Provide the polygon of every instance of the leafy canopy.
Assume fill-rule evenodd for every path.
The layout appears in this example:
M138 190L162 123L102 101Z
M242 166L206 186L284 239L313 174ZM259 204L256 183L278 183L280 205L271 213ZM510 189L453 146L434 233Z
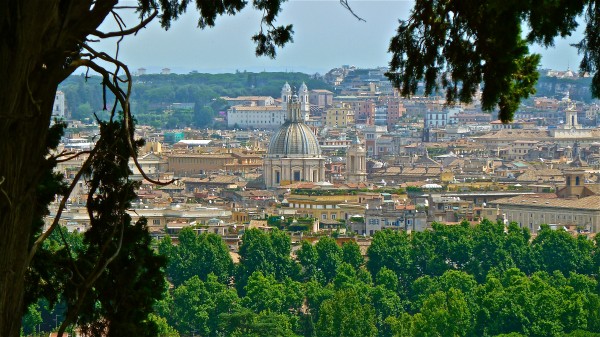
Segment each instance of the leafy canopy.
M470 103L479 86L483 84L481 100L483 109L492 110L498 107L500 119L504 122L511 121L520 101L535 92L534 86L537 81L540 55L529 53L528 44L539 43L547 47L552 45L556 36L569 36L578 25L576 19L585 11L586 28L584 38L577 46L583 57L580 67L582 71L592 72L600 65L600 38L597 18L599 10L595 1L585 0L529 1L509 0L459 0L439 1L417 0L407 20L401 20L396 34L390 42L389 50L392 54L388 77L404 96L412 95L417 91L420 81L424 80L425 94L431 94L441 88L445 89L447 101L451 103L458 101ZM600 97L600 75L594 74L592 89L594 97Z

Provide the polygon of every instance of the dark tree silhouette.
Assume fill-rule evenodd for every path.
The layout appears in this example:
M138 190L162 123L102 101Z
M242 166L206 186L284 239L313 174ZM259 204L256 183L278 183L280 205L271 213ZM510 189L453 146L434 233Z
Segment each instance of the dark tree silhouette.
M0 73L2 94L0 98L0 199L0 336L18 337L25 303L26 275L29 268L37 257L36 253L57 225L57 220L45 233L41 232L40 220L47 214L47 205L52 199L52 194L37 193L41 184L57 162L73 154L49 155L47 138L57 142L49 128L54 98L58 84L79 68L87 68L102 75L104 89L111 92L116 99L112 107L112 116L122 110L120 126L122 133L111 132L101 136L97 143L113 146L105 151L92 150L83 170L89 169L92 162L102 161L103 156L121 146L126 146L128 157L136 158L132 121L129 109L131 83L129 69L116 58L92 47L92 40L133 35L156 17L165 29L193 4L201 15L197 25L201 28L214 26L216 17L223 14L234 15L249 4L243 0L197 1L138 0L132 5L120 5L117 0L91 1L56 0L40 1L24 0L20 1L4 0L0 2ZM256 0L250 5L263 13L260 29L252 38L256 44L256 54L275 57L276 48L291 40L292 26L275 26L275 20L281 9L282 0L270 1ZM115 262L120 249L114 250L114 235L99 235L97 261L91 261L93 268L81 276L83 293L90 294L91 286L97 282L110 264ZM84 299L78 298L73 302L67 318L71 323L76 321L85 303ZM139 15L139 23L127 26L119 13L134 9ZM102 32L97 29L106 18L113 18L120 29L113 32ZM71 187L53 190L62 194L62 202L57 217L59 218ZM105 225L100 222L97 231L113 233L113 227L99 228ZM127 203L126 197L113 207L121 207ZM108 308L103 319L109 319L112 314ZM115 137L122 137L123 142L110 141ZM125 229L117 229L115 233L125 233ZM95 187L102 191L104 182ZM75 177L81 178L82 172Z
M471 0L438 1L417 0L407 20L401 20L397 33L391 41L389 50L392 54L388 76L406 97L416 92L420 81L424 81L426 94L430 94L441 87L446 90L446 97L449 102L470 102L477 88L482 84L482 106L486 111L499 108L500 118L503 122L511 121L520 101L535 92L534 86L538 78L537 68L540 60L539 54L530 54L528 46L533 43L540 43L546 47L552 46L555 37L570 35L578 25L575 19L585 13L586 27L584 38L577 46L583 57L580 67L582 71L595 71L600 64L600 44L598 19L600 12L596 1L586 0L535 1ZM592 94L600 98L600 74L595 74L593 79ZM528 26L525 37L522 37L524 24Z

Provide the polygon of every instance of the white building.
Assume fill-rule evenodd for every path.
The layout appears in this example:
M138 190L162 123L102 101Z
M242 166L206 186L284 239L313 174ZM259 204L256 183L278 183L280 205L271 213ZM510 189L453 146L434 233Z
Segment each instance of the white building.
M445 109L442 111L427 111L425 118L425 128L443 128L448 125L452 117L456 115L461 112L461 108L451 108L449 109Z
M273 100L269 100L262 97L250 99L243 97L240 101L245 103L241 105L235 105L230 108L227 113L227 123L228 127L250 128L269 129L277 128L284 124L286 120L288 105L292 96L292 91L290 85L286 82L282 89L281 96L281 106L275 106ZM303 82L298 93L298 100L300 104L300 111L302 112L304 120L308 120L310 110L308 89ZM237 99L230 99L231 103Z
M276 106L232 106L227 113L227 123L228 127L251 128L257 128L264 129L271 128L276 128L282 125L285 121L286 111Z
M58 118L64 119L67 117L66 114L66 105L65 94L61 91L57 91L55 97L53 108L52 116Z

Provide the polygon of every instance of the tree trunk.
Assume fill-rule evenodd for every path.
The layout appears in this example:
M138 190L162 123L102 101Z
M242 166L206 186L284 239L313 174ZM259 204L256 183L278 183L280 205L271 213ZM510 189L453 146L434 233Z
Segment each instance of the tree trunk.
M46 154L46 138L51 117L57 85L75 69L71 67L71 62L79 58L81 45L90 34L94 32L117 3L117 0L94 1L90 0L0 0L0 302L0 337L19 337L24 304L25 276L28 268L27 261L33 221L42 216L43 205L37 205L36 192L41 176L45 169L41 165Z
M16 55L28 55L24 53L15 53L14 49L6 49L3 45L0 49L0 68L2 81L0 89L3 94L0 98L0 182L0 258L0 336L13 337L19 336L23 311L23 301L25 285L25 274L27 270L27 260L33 220L40 216L35 193L43 170L40 166L45 153L46 139L56 88L50 79L28 70L41 65L32 58L6 57L12 52Z
M35 169L40 166L39 153L36 148L39 142L38 136L42 138L46 135L44 129L38 134L34 133L35 125L28 125L26 120L11 123L3 118L0 124L0 152L2 156L0 163L0 180L4 180L0 192L0 336L19 336L23 311L24 278L27 267L26 262L35 204L35 183L37 182Z
M50 121L57 86L64 76L65 48L66 43L58 38L58 1L22 1L0 0L0 105L0 337L19 337L24 306L25 275L28 267L27 262L33 219L41 216L36 198L36 191L43 168L40 167L46 151L46 137Z

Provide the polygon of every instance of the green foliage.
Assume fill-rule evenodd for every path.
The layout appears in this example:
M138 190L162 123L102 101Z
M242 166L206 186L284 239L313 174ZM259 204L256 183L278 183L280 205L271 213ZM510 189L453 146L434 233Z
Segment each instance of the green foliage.
M471 314L463 293L459 290L452 288L447 292L439 291L428 296L424 302L421 311L413 316L413 329L412 334L415 336L466 336L470 334L471 326L470 318Z
M29 306L22 320L22 329L24 334L27 335L31 334L37 331L35 327L43 322L42 316L40 310L38 302L30 305Z
M327 283L331 282L335 276L338 268L342 261L342 251L333 238L329 237L324 237L319 239L319 240L315 246L317 257L316 265L318 270L320 270L323 275L323 281Z
M205 281L210 273L214 274L221 283L227 283L232 272L233 268L233 262L230 256L228 247L218 235L210 233L204 233L197 236L193 229L188 227L183 229L179 234L179 245L173 245L168 237L162 240L159 244L159 252L168 258L167 272L172 282L177 286L194 276L198 276L201 280Z
M361 253L360 248L355 241L350 241L342 243L342 261L349 264L356 270L360 268L364 263L364 259Z
M292 325L289 317L283 314L278 314L265 311L257 314L248 309L243 308L236 311L222 314L219 318L225 336L247 337L245 336L254 337L272 336L283 337L296 337L297 335L293 332Z
M166 293L154 306L156 314L148 317L165 333L194 334L206 336L479 336L582 336L600 333L600 296L597 276L589 265L594 264L597 248L592 241L543 228L536 239L530 242L530 233L511 223L506 229L503 223L485 220L473 227L466 223L449 226L434 223L433 230L409 234L387 230L376 233L369 249L366 267L356 243L347 242L340 248L334 239L324 236L314 245L304 240L296 252L297 260L290 260L290 238L282 231L265 232L254 230L247 230L240 252L241 260L235 271L224 272L223 279L210 272L204 279L195 274ZM169 256L174 256L174 250L191 246L209 237L181 232L179 247L173 246L167 237L159 245L159 250ZM228 255L214 255L212 265L230 261ZM551 264L550 259L558 252L564 252L562 263ZM222 239L214 235L214 241L203 245L219 247ZM179 258L186 260L195 260L189 252ZM193 262L186 268L195 268Z
M444 1L440 2L420 0L415 3L408 20L401 20L396 36L392 38L389 49L392 54L388 76L405 97L417 91L419 81L424 80L426 94L435 93L440 85L445 90L448 102L470 102L479 85L483 82L482 95L482 107L486 110L493 110L498 106L500 119L505 122L510 121L521 100L535 92L534 86L538 78L537 68L540 60L540 55L529 53L528 45L535 42L550 46L556 36L568 36L577 26L576 18L585 12L587 24L584 38L577 46L584 56L581 65L582 71L593 71L600 66L597 12L597 3L583 0L570 1L516 2L496 1ZM600 75L595 75L592 86L592 94L597 98L600 94ZM523 34L521 25L526 25L529 30Z
M170 314L168 318L169 323L177 329L180 333L189 334L193 331L204 336L216 336L222 333L222 327L219 326L219 316L226 313L240 309L240 301L234 289L228 287L219 282L214 274L210 274L205 282L201 280L198 276L194 276L173 291L173 300Z
M296 253L298 261L302 268L301 274L303 281L314 280L323 280L323 275L317 266L318 256L316 249L309 241L303 240L300 249L298 249Z
M305 82L310 89L334 89L320 80L314 79L303 73L264 72L258 73L242 72L226 74L204 74L200 73L160 75L156 74L142 75L134 78L135 82L132 89L131 106L138 123L163 128L173 128L193 125L199 128L211 126L219 112L228 110L228 103L219 97L225 96L232 97L254 95L259 95L279 97L284 82L298 83ZM71 76L58 86L65 94L72 114L72 118L78 120L93 119L93 112L102 110L103 106L102 93L99 77ZM181 110L173 108L172 103L194 103L193 109ZM110 102L113 98L110 94L106 97Z
M180 335L173 327L168 324L166 319L162 317L158 316L154 314L150 314L149 316L149 320L153 322L157 327L157 336L164 337L179 337Z
M291 242L290 237L284 232L278 230L274 230L270 233L266 233L257 229L250 229L245 232L242 238L242 244L239 251L240 257L240 264L236 271L236 286L240 294L244 294L244 290L249 278L255 271L259 271L265 274L273 274L276 280L280 281L288 277L295 278L299 272L299 267L290 259Z
M374 276L384 267L394 272L398 278L402 287L409 284L413 276L410 242L410 237L404 232L385 230L375 233L367 254L369 258L367 263L367 267Z
M575 238L567 232L563 230L552 230L548 225L542 225L537 236L532 243L532 248L539 264L541 270L552 272L556 270L561 271L565 276L570 272L590 273L592 268L592 259L593 243L585 237Z
M320 311L320 315L316 327L317 335L324 337L338 337L336 336L358 337L377 336L377 329L374 323L375 312L371 304L367 303L363 304L360 302L359 295L353 290L341 290L336 292L333 298L324 301L321 306Z
M299 310L302 305L303 297L298 283L288 278L282 283L277 282L272 275L263 275L260 271L256 271L250 277L246 289L246 294L241 303L247 308L253 309L256 312L267 311L277 313L286 313L290 310Z

